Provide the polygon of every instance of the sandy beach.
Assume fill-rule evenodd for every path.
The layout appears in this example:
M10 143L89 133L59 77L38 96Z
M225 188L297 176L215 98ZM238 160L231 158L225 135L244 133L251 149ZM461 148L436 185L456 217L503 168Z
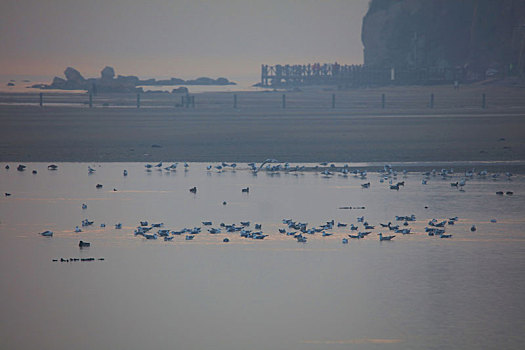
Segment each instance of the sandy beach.
M282 108L282 92L237 92L238 108L232 108L233 93L203 93L195 95L195 108L174 107L181 97L170 94L142 94L140 110L135 107L136 95L106 95L94 97L94 108L87 108L87 94L46 93L44 107L40 108L36 102L37 95L0 93L0 161L65 161L76 162L153 161L260 161L269 157L289 162L316 162L323 161L346 162L495 161L525 161L525 89L476 85L463 87L458 93L448 86L430 87L402 87L343 91L314 89L297 92L286 92L286 108ZM429 94L434 94L434 109L429 106ZM482 94L486 94L486 108L481 107ZM386 96L385 109L381 104L382 93ZM332 94L336 99L336 107L332 108Z

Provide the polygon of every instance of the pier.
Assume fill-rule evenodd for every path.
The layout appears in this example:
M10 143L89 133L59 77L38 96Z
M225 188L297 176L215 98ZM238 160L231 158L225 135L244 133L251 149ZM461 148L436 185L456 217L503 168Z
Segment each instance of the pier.
M396 85L430 85L444 83L451 83L456 80L464 82L464 73L462 68L441 68L435 67L398 69L394 68L376 68L363 65L342 65L337 63L316 63L303 65L299 64L273 65L261 64L261 80L258 86L267 87L289 87L311 85L333 85L345 88Z

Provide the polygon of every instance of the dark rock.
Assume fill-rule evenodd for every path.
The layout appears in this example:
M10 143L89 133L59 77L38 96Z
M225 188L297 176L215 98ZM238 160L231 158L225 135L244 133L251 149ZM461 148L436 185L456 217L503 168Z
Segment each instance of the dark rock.
M184 94L188 94L189 92L188 88L186 87L181 86L181 87L173 89L172 89L171 93L175 94L180 93Z
M134 86L138 85L139 81L139 78L135 76L125 76L119 75L116 80L120 83L129 86Z
M220 77L216 79L215 83L218 85L231 85L236 84L229 81L229 80L223 77Z
M196 79L188 81L187 83L190 84L190 83L194 85L214 85L215 81L215 80L208 77L200 77Z
M149 79L145 80L139 80L139 85L156 85L156 80L154 79Z
M80 85L85 81L85 78L81 75L79 71L71 67L67 67L64 73L69 84L70 83L74 83Z
M49 85L45 84L35 84L30 86L27 88L43 89L49 88Z
M54 78L51 85L53 87L51 88L61 89L66 88L67 81L66 80L59 77L54 77Z
M141 80L135 76L125 76L119 75L115 80L115 71L112 67L106 66L101 72L101 78L90 78L86 79L81 75L79 71L69 66L64 72L66 79L55 77L50 85L42 84L34 84L31 88L48 89L73 90L86 90L96 95L98 92L117 93L139 93L144 92L142 87L137 86L179 85L183 84L196 85L235 85L226 78L211 79L213 78L203 77L193 80L186 81L178 78L171 78L167 80L159 80L151 79ZM187 93L187 88L181 87L174 93ZM149 91L149 93L168 93L164 91Z
M104 80L113 80L115 76L115 72L113 68L109 66L106 66L101 72L101 79Z

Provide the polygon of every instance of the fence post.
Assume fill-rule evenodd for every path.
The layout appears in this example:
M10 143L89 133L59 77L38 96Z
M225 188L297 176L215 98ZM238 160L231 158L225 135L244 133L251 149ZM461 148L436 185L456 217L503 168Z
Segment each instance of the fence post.
M192 108L195 108L195 96L193 96L195 95L191 96L191 100Z
M43 107L43 94L41 91L39 95L40 101L39 100L40 107Z
M385 103L386 97L384 93L382 95L382 109L385 109Z
M284 93L282 96L282 108L285 109L286 107L286 96Z
M486 107L486 95L484 92L482 95L482 109L485 109Z
M430 98L430 102L429 106L430 108L434 108L434 95L435 94L431 93Z
M332 109L335 109L335 101L336 99L335 94L332 94Z
M92 108L93 106L93 96L91 92L89 94L89 108Z
M140 95L141 94L137 93L137 101L136 99L137 109L141 108L140 107Z

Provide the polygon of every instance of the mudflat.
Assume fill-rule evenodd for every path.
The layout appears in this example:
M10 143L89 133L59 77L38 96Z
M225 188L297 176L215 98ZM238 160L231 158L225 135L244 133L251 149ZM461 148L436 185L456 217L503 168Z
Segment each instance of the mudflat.
M321 161L352 162L491 161L525 161L525 89L478 86L462 87L459 92L447 86L373 89L349 91L251 92L236 93L237 107L232 107L233 93L204 93L196 95L196 108L174 107L179 99L167 94L144 94L141 98L141 108L134 107L134 96L109 95L95 98L94 109L86 105L86 95L54 94L49 97L54 103L40 107L26 94L0 94L0 161L61 161L84 162L126 161L260 161L269 157L290 162L316 162ZM482 94L486 94L486 108L482 108ZM380 98L384 93L386 102L384 109ZM430 105L430 94L434 94L434 106ZM72 106L70 100L81 105Z

